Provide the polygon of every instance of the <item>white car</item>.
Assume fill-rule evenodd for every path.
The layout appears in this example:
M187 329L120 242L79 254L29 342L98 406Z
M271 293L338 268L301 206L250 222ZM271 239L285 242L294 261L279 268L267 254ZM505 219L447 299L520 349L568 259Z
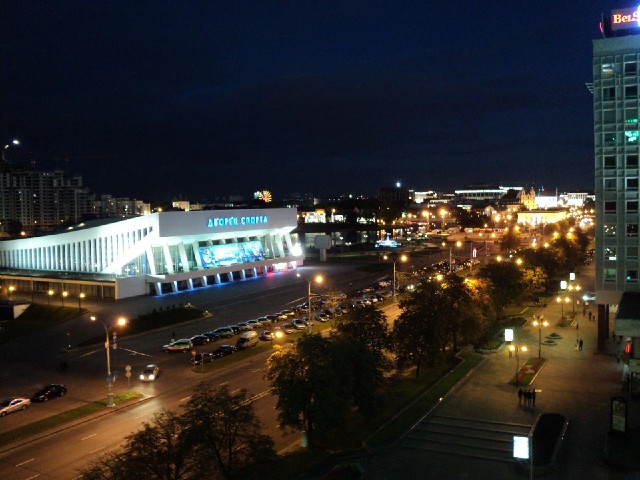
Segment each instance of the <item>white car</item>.
M163 346L162 349L165 352L175 352L173 351L189 352L193 348L193 344L190 339L180 339Z
M0 403L0 417L2 417L9 413L11 413L20 410L24 410L28 407L31 402L29 398L16 397L12 397L5 400Z
M154 364L148 364L140 375L140 380L143 381L150 382L148 381L153 381L158 377L159 369L158 365Z

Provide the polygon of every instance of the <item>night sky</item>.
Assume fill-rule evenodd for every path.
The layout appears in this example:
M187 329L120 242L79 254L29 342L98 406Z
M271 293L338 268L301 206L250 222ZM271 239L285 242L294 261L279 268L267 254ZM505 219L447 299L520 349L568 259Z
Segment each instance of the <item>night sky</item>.
M592 40L599 38L599 14L634 4L627 2L578 2L574 0L527 2L514 0L470 1L195 1L7 0L0 7L0 143L19 138L23 145L9 149L7 157L17 163L34 157L40 170L63 168L67 157L70 173L81 174L91 191L150 200L181 198L204 201L231 194L249 196L252 191L267 189L277 198L296 192L324 196L343 193L372 195L398 181L410 189L448 191L473 182L534 182L536 187L593 190L592 97L584 84L591 81Z

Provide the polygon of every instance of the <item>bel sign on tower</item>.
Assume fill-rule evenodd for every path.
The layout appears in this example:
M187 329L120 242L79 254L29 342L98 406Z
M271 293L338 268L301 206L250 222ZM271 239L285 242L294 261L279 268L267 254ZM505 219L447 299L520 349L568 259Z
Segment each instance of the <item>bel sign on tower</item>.
M615 10L611 10L611 29L615 31L625 29L636 28L640 26L640 6L630 8Z

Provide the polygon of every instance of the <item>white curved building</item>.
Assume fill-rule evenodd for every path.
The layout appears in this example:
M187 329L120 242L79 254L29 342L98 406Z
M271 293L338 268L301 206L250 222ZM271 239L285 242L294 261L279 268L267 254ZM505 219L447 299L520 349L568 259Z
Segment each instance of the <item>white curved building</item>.
M16 291L30 293L65 292L72 298L83 292L85 296L120 299L134 296L184 291L219 283L263 275L271 271L294 269L302 265L303 257L300 248L292 242L291 231L297 227L297 210L281 208L156 213L93 226L86 224L66 232L51 235L0 242L0 279L6 288L10 282Z

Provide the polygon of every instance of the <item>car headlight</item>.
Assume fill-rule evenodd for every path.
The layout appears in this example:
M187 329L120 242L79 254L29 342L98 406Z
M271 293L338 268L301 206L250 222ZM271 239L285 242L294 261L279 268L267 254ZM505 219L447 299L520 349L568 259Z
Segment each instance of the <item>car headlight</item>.
M140 375L140 380L144 380L145 378L143 374Z
M155 379L155 375L151 374L150 376L149 374L149 380L153 380Z

